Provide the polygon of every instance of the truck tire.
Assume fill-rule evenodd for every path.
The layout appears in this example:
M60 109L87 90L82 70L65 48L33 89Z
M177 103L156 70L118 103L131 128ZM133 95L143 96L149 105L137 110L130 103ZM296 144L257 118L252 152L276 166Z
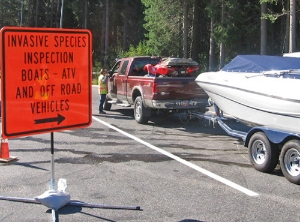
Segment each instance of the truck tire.
M256 132L251 136L248 147L250 160L254 168L259 171L267 173L273 171L278 163L279 155L279 150L276 146L276 145L269 141L269 140L266 135L262 132Z
M144 106L141 96L139 96L135 99L134 106L134 117L138 124L144 124L148 123L150 117L151 111Z
M280 164L282 172L288 181L289 181L295 184L300 184L300 141L298 140L291 140L287 142L286 142L282 148L280 156Z

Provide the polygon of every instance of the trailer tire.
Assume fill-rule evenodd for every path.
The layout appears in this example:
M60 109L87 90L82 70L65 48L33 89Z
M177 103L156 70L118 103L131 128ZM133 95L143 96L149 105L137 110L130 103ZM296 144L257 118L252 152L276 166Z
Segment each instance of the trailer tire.
M144 124L148 123L151 114L151 110L146 108L143 103L141 96L139 96L135 99L134 106L134 117L138 124Z
M295 184L300 184L300 141L298 140L291 140L287 142L286 142L282 148L280 156L280 164L282 172L288 181Z
M249 152L250 160L254 168L259 171L267 173L273 171L278 163L279 155L279 149L271 142L269 140L266 135L262 132L256 132L251 136L248 147L249 148Z

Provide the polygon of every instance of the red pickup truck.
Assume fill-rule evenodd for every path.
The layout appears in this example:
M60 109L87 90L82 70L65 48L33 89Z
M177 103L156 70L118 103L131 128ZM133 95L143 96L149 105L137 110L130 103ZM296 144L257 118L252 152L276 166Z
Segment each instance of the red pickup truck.
M208 95L196 84L195 80L197 73L198 63L190 59L172 58L148 57L137 57L123 58L118 60L109 72L108 90L107 99L104 105L104 110L110 110L112 105L115 104L126 107L134 106L134 117L137 122L143 124L148 122L153 110L163 111L168 114L171 113L192 110L203 112L207 111Z

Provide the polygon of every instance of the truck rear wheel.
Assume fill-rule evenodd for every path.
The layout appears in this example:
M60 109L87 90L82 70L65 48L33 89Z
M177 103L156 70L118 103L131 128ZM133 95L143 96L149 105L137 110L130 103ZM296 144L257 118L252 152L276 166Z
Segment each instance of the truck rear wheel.
M261 172L269 172L273 171L278 163L279 155L279 150L274 144L269 141L266 135L262 132L256 132L251 136L248 147L249 148L249 152L250 160L252 164L255 169Z
M135 99L134 108L134 117L137 122L141 124L146 124L149 120L151 112L150 109L145 108L145 107L142 100L141 96L139 96Z
M298 184L300 184L300 141L298 140L291 140L287 142L286 142L282 148L280 156L280 161L281 169L286 179L293 183Z

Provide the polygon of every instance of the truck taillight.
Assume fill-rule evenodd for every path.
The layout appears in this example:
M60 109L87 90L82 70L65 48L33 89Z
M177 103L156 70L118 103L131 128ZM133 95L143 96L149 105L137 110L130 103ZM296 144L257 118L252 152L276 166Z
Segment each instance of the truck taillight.
M152 85L152 93L158 93L157 83L154 82Z
M191 73L200 69L199 66L194 66L192 67L188 67L187 70L188 73Z

